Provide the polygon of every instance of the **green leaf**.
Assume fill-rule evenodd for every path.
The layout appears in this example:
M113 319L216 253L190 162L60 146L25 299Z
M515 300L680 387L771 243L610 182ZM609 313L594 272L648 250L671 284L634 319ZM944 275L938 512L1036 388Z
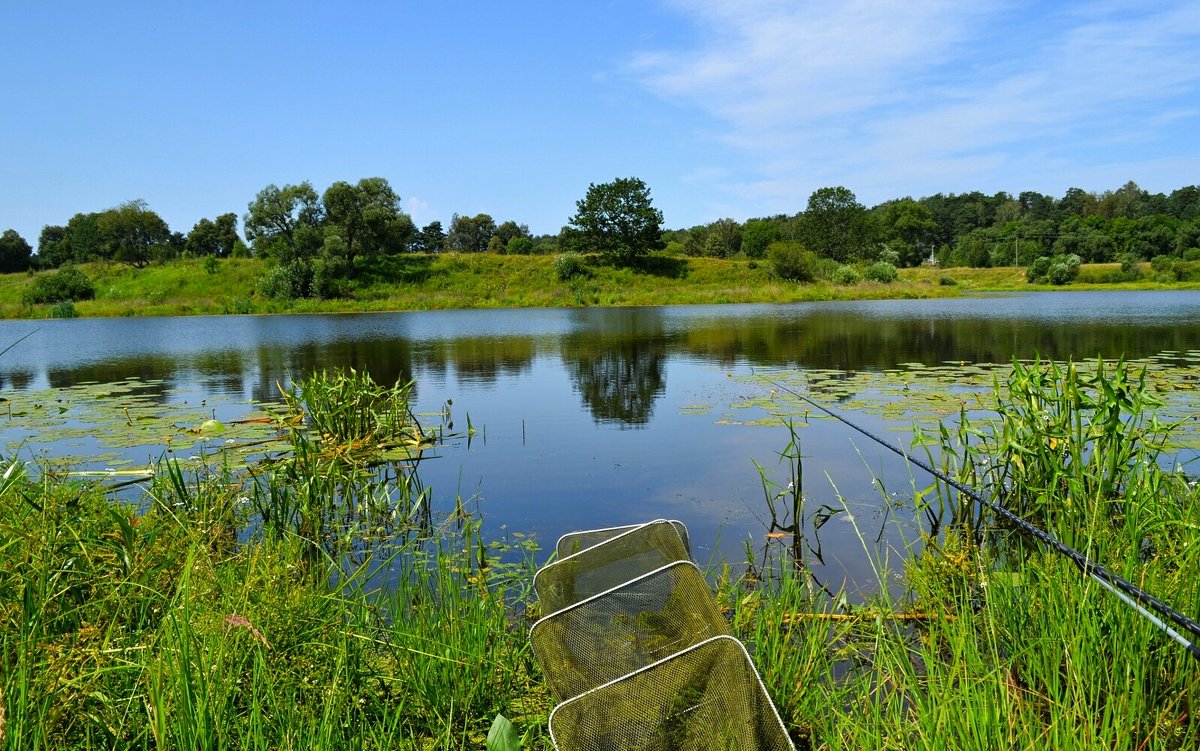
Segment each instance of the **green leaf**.
M486 739L486 747L488 751L520 751L521 744L513 724L501 714L498 714L493 722Z

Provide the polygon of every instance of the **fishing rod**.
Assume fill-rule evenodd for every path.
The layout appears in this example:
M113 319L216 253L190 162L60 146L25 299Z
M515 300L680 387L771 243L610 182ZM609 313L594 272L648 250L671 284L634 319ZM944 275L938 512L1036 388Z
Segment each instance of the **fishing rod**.
M882 439L808 396L768 378L763 378L770 384L810 405L900 456L907 462L922 469L977 503L987 507L1019 529L1048 545L1056 552L1067 557L1085 573L1132 608L1183 647L1200 662L1200 647L1162 619L1166 619L1194 638L1200 638L1200 623L1187 616L1074 549L1061 542L1050 533L1032 524L1006 508L985 498L978 492L909 454L901 448Z

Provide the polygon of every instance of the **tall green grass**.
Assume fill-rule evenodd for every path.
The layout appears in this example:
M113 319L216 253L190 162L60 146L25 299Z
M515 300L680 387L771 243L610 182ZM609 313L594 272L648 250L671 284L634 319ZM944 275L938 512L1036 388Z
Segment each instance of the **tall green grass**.
M885 587L873 600L847 610L842 599L815 588L803 562L785 554L770 558L770 572L757 565L751 582L726 576L721 591L739 634L754 646L756 662L802 748L957 749L1034 748L1127 749L1188 749L1200 746L1200 665L1164 633L1061 556L1003 525L993 515L942 487L938 530L913 547L903 572L879 570L881 581L902 574L907 592L893 597ZM1173 427L1159 422L1143 377L1120 363L1098 369L1101 376L1086 379L1068 364L1015 365L1008 381L996 386L997 412L981 423L965 415L957 428L943 428L935 453L947 471L1053 531L1105 565L1192 616L1200 614L1200 494L1194 481L1178 472L1163 453ZM917 497L939 498L934 490Z
M282 419L294 432L291 451L241 477L219 466L190 473L171 463L160 468L138 505L117 504L96 487L61 480L49 473L30 480L13 461L0 486L0 663L5 712L4 748L289 749L326 748L411 749L479 747L497 713L514 717L534 745L549 709L531 661L522 618L511 606L526 597L533 566L527 555L500 560L497 546L484 543L477 520L411 516L415 497L398 486L397 473L414 476L411 452L404 463L389 455L395 436L431 435L411 421L404 389L379 389L353 375L319 374L299 384L297 410ZM316 394L323 389L369 404L376 426L365 433L334 429L325 408Z

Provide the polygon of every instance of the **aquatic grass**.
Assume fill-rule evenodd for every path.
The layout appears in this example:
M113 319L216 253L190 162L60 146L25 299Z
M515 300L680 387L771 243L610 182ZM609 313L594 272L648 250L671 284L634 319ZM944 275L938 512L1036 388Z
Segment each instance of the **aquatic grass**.
M942 498L944 514L929 515L932 529L911 544L902 577L908 591L896 595L887 586L857 605L815 587L803 563L787 557L790 547L779 546L772 573L751 565L752 576L719 588L738 633L751 644L763 676L802 748L998 748L1181 749L1200 744L1200 675L1195 660L1156 627L1061 556L1019 536L967 500L935 487L914 494L918 506ZM986 488L1069 536L1092 557L1187 613L1200 612L1200 489L1163 458L1172 425L1158 419L1148 380L1119 362L1084 376L1066 366L1015 366L1011 378L993 382L1000 410L986 428L970 421L940 427L937 459L958 478ZM881 581L895 575L881 559L875 563ZM1022 408L1007 408L1012 397ZM864 551L871 548L858 530Z

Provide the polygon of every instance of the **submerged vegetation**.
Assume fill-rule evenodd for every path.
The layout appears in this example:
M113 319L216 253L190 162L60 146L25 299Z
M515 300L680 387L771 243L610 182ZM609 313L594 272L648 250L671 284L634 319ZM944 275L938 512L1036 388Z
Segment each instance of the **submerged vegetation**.
M491 542L460 505L440 516L416 474L423 451L448 437L449 425L422 427L409 409L406 385L380 386L358 372L313 373L287 390L267 427L278 436L263 454L191 465L168 460L143 485L144 494L120 501L66 473L33 470L10 456L0 475L0 656L6 748L480 748L499 714L507 748L549 749L546 725L550 704L525 634L537 607L530 590L535 546L521 537ZM877 578L901 583L857 604L815 582L806 561L820 554L820 527L833 516L859 526L842 499L815 502L802 463L803 418L777 394L778 413L793 413L792 443L783 451L787 486L763 475L771 517L767 555L713 571L719 601L748 647L799 748L1007 748L1186 749L1200 744L1200 664L1146 619L1060 557L941 483L914 488L911 502L924 523L901 571L878 562ZM1126 364L1020 364L981 372L992 391L965 393L957 414L934 413L914 442L942 471L1029 519L1186 613L1200 614L1200 489L1171 459L1182 416L1160 404L1161 374ZM921 392L907 373L904 395Z

